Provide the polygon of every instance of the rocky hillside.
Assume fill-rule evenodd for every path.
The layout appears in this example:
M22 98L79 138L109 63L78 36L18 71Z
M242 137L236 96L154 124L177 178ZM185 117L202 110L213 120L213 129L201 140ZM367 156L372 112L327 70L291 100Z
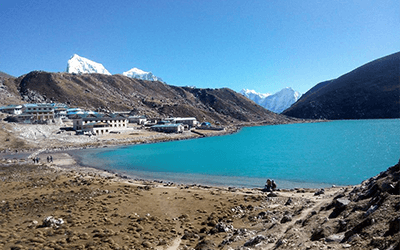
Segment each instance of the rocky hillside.
M320 83L306 93L293 105L282 114L300 118L344 119L363 119L386 118L400 118L400 84L399 80L400 72L400 52L394 54L375 60L360 67L336 79Z
M194 116L200 121L218 122L225 125L247 122L285 123L292 120L287 117L275 114L261 107L238 93L226 88L220 89L202 89L171 86L158 81L148 81L131 78L121 75L87 74L80 75L67 73L52 73L35 71L15 79L14 87L25 102L60 102L65 103L72 107L77 106L94 110L125 111L133 110L137 113L151 117L159 116L163 117L172 116Z
M16 103L21 103L21 99L19 93L15 84L14 85L15 77L12 76L0 71L0 106Z
M345 191L336 195L330 203L322 207L318 215L327 214L325 218L320 216L320 224L313 214L312 214L302 222L302 225L314 224L310 239L313 241L319 241L343 243L352 245L353 249L399 249L400 239L400 162L394 166L374 177L373 177L352 189L349 193Z

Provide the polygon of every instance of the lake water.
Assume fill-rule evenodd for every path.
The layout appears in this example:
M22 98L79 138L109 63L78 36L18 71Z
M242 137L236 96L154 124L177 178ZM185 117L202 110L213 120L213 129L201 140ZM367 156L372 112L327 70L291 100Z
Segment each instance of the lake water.
M398 163L400 155L400 119L387 120L355 120L253 127L243 128L240 132L230 135L189 140L110 148L81 150L74 152L81 164L122 173L134 178L154 179L189 184L194 183L208 185L246 187L263 187L267 178L276 179L279 188L306 187L326 187L332 185L356 185Z

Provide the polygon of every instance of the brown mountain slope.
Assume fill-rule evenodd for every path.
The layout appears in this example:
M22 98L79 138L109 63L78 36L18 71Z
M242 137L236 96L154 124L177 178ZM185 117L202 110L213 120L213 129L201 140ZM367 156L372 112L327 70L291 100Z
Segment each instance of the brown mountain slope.
M65 73L52 73L35 71L15 79L14 84L18 89L24 101L29 102L61 102L72 106L77 106L97 110L123 111L134 110L138 114L146 115L150 117L155 116L165 117L170 116L194 116L200 121L218 122L222 124L249 122L284 123L292 121L290 118L272 113L232 90L226 88L220 89L201 89L171 86L161 82L153 82L129 78L122 75L115 75L111 76L99 74L88 74L80 75Z
M21 102L21 98L14 82L16 78L12 76L0 71L0 106L4 106L10 104L22 103Z
M306 93L294 104L288 109L283 112L284 115L300 118L323 119L366 119L389 118L400 118L400 51L393 54L380 58L364 65L336 79L320 83Z

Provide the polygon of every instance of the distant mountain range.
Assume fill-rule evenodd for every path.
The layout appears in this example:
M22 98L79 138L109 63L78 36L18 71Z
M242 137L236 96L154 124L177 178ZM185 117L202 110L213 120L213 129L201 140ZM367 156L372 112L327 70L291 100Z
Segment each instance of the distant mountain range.
M278 113L282 112L288 108L300 98L301 94L289 87L287 87L278 92L274 94L264 93L266 94L258 93L255 90L243 89L239 92L256 103L265 108L273 112Z
M307 92L294 104L288 109L283 112L284 115L300 118L323 119L366 119L389 118L400 118L400 52L398 52L370 62L354 70L335 79L319 83Z
M400 118L400 51L373 61L335 79L319 83L299 98L299 93L290 88L286 88L273 95L269 94L260 94L253 90L242 90L240 94L228 89L201 89L189 87L178 87L165 84L158 77L135 68L121 74L112 75L100 64L75 55L69 60L67 70L71 73L51 73L39 71L34 71L16 78L0 71L0 105L14 104L28 102L61 102L73 106L79 106L91 109L116 110L136 110L138 114L144 114L150 116L195 116L200 120L216 121L225 124L248 122L284 123L291 119L284 116L314 119L359 119ZM265 109L271 110L276 113L282 112L283 116L271 112Z
M111 75L111 73L101 64L80 56L75 54L68 60L66 73L83 74L89 74L96 73L100 74ZM161 78L154 76L151 72L147 72L137 68L132 68L131 70L121 73L128 77L138 79L152 81L159 81L163 82Z

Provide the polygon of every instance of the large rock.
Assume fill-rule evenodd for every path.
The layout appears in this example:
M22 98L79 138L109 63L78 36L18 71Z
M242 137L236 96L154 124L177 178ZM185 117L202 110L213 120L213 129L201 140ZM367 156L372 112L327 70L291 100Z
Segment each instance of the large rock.
M265 236L259 235L251 239L244 244L244 246L254 246L262 242L263 241L267 240L267 238Z
M335 208L331 214L330 213L329 218L335 218L343 211L344 211L350 202L350 200L346 198L339 198L333 201L333 205Z

